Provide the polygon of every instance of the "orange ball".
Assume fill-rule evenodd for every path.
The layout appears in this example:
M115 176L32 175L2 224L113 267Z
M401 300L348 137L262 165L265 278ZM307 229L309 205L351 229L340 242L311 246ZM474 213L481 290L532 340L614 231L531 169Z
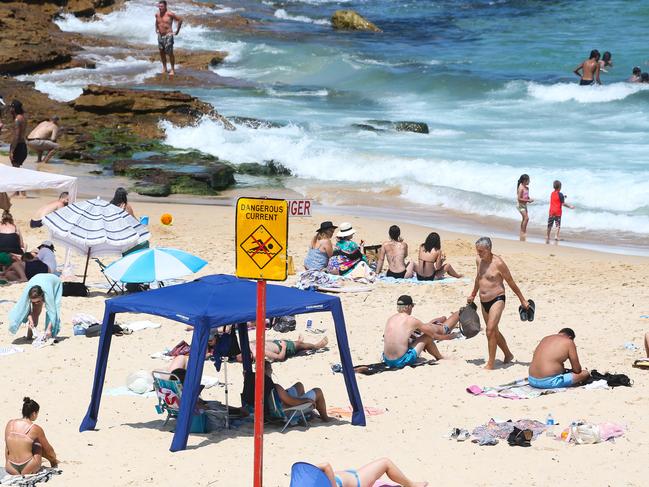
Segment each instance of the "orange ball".
M168 213L163 213L160 219L160 220L163 225L171 225L173 219L172 215Z

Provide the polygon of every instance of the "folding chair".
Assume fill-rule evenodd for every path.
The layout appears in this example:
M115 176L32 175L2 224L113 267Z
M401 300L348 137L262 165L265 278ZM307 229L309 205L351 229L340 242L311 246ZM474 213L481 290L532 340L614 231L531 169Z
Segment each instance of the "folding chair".
M152 371L154 385L154 389L158 400L158 404L155 409L159 414L168 413L163 426L168 423L169 419L178 417L182 392L182 384L178 377L168 372L162 371Z
M99 267L102 274L105 278L110 286L107 292L109 295L112 291L116 294L124 294L126 290L124 286L119 282L115 281L110 278L105 274L105 270L107 266L102 263L98 258L94 258Z
M281 431L282 433L292 423L294 419L299 423L300 416L305 426L308 430L309 426L305 415L312 412L314 408L313 404L310 402L296 406L288 407L283 407L277 394L276 390L272 390L269 396L269 409L271 416L283 419L285 423Z

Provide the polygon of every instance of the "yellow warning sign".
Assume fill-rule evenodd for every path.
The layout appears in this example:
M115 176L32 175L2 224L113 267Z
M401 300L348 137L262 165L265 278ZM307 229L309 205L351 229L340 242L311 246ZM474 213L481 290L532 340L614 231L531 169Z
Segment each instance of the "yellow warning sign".
M284 281L287 276L288 206L287 201L278 199L254 198L243 197L238 199L236 211L236 276L243 278Z

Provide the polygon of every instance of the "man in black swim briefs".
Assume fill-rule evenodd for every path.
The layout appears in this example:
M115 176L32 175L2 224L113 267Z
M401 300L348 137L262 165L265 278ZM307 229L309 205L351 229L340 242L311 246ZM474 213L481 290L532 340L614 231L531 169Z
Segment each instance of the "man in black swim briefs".
M486 331L488 343L488 358L485 368L491 371L495 366L495 359L497 348L501 349L504 354L504 364L513 361L513 356L504 337L498 329L499 322L505 307L505 291L504 282L506 281L510 288L518 297L523 308L528 310L529 304L516 284L507 266L502 258L492 253L492 243L490 238L482 237L475 243L477 256L476 260L477 272L473 290L466 300L473 303L479 291L483 317L486 324Z
M593 83L601 84L600 77L600 62L599 64L600 54L598 50L592 50L589 58L580 64L574 71L575 75L580 76L580 86L587 86L595 84Z

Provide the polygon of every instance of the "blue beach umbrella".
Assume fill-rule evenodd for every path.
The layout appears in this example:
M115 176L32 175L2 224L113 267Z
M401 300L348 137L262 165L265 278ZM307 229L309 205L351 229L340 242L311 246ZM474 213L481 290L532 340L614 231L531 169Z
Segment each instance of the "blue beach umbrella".
M105 269L104 273L113 280L128 283L143 283L168 280L176 278L197 272L207 264L205 260L181 250L170 248L150 248L131 253L119 260L111 264Z

